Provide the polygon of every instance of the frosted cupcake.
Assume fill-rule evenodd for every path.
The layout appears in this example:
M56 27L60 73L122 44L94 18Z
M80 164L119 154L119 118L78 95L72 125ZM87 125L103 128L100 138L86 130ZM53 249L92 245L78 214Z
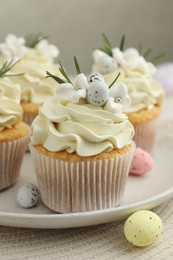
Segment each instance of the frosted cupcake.
M161 108L163 99L163 91L161 87L152 77L156 70L156 68L153 63L146 61L146 57L150 54L150 50L147 51L143 57L137 49L131 48L124 50L124 39L123 37L119 48L112 48L111 44L104 34L104 47L93 52L94 63L93 68L93 72L98 72L102 74L107 84L110 84L117 74L117 73L121 73L118 81L125 83L128 89L128 94L131 100L131 106L125 109L125 113L127 114L130 121L135 127L135 135L134 139L137 146L143 149L148 150L152 147L154 140L156 128L156 120L161 112Z
M55 59L59 56L59 51L56 46L49 44L47 40L41 34L31 35L25 39L21 37L16 37L15 35L9 34L6 38L4 43L0 43L0 50L2 59L6 58L21 59L20 61L12 70L13 73L18 73L25 72L22 76L10 78L15 83L20 84L21 88L21 105L24 111L23 121L30 125L32 121L38 113L39 108L43 101L49 97L54 95L55 87L56 85L52 79L45 80L45 70L51 70L54 74L59 74L59 66L54 63Z
M78 75L73 84L64 71L64 75L65 81L49 73L47 74L54 77L60 85L57 89L56 93L57 95L45 101L40 110L39 114L32 124L33 133L31 138L30 149L43 202L50 208L57 212L65 213L97 210L111 208L120 204L124 191L135 146L132 140L134 133L134 129L123 112L124 108L130 104L130 100L127 94L126 86L122 83L114 84L110 88L106 85L102 76L98 74L90 76L88 80L80 71L77 61L75 60ZM123 88L124 95L122 101L117 103L117 101Z
M7 78L5 74L7 70L11 65L9 67L9 63L5 63L0 70L0 190L8 187L15 183L19 175L20 171L20 167L22 162L23 156L27 147L29 141L30 131L29 127L25 124L21 122L22 116L23 111L20 105L20 89L19 85L15 85L11 80Z

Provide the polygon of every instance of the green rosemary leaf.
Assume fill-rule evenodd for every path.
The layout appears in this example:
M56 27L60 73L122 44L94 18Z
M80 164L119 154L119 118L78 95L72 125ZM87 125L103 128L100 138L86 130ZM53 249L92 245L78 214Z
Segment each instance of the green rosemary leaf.
M140 55L141 55L142 57L143 47L142 43L139 43L138 46L138 50Z
M74 55L74 60L77 73L78 74L80 74L81 73L79 64L75 56Z
M110 49L112 49L112 46L109 41L106 35L104 33L102 34L103 36L103 42L104 46L106 46Z
M120 75L120 71L117 76L114 80L108 87L109 88L111 88L115 82L116 82Z
M144 58L146 59L152 51L152 49L150 47L143 55Z
M9 61L6 60L3 65L0 69L0 78L7 77L15 76L19 76L24 75L24 73L16 74L6 74L7 72L11 70L11 68L15 66L20 60L20 59L15 62L14 61L13 63L14 59L12 59Z
M110 56L114 55L112 54L112 50L111 50L104 48L100 48L98 49L104 52Z
M165 56L165 53L163 52L158 55L149 60L151 63L156 64L158 61L159 60Z
M123 51L124 50L125 36L126 35L122 35L122 37L120 43L120 50Z
M31 48L35 48L35 47L41 40L46 39L49 37L41 34L42 33L38 33L36 34L30 34L25 37L25 46Z
M62 62L59 62L60 68L59 69L62 74L67 81L68 82L72 84L72 83L67 74L61 63Z
M65 83L67 82L65 80L58 77L50 73L51 72L46 71L47 76L45 77L47 78L51 77L52 78L60 84Z

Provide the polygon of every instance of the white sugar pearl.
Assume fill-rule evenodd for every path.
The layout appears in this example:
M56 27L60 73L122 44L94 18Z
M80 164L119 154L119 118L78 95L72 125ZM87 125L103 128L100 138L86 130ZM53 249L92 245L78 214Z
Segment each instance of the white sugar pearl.
M28 183L23 185L19 188L19 189L17 193L17 200L20 206L26 208L30 208L34 206L37 202L39 198L39 193L38 189L34 184Z
M89 87L87 93L87 101L94 106L100 106L104 105L107 101L109 97L109 89L104 83L96 81L95 83L94 83L90 86Z
M104 56L102 57L98 60L98 64L100 72L100 73L105 74L113 72L117 69L118 66L117 63L112 57L108 56Z

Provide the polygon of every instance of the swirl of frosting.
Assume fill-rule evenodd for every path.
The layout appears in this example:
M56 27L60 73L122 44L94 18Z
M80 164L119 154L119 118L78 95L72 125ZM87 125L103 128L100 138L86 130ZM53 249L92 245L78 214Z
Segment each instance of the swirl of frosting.
M11 82L8 78L4 78L0 79L0 131L1 131L6 128L8 128L20 122L22 118L22 109L19 103L20 103L20 89L19 85L16 85Z
M55 89L57 87L57 83L52 79L51 78L47 79L45 78L46 72L46 70L50 71L56 75L60 74L59 69L59 65L53 63L53 59L39 54L38 53L36 49L27 48L25 53L21 61L14 66L11 70L11 72L16 73L24 73L24 75L17 77L13 77L11 80L15 83L19 83L21 87L21 101L35 103L43 103L43 101L49 97L54 95Z
M131 71L129 76L127 78L126 73L123 69L119 69L118 71L121 73L119 79L117 80L122 82L127 86L128 90L128 94L131 100L131 105L127 108L125 110L126 113L135 112L139 111L143 109L151 109L156 105L161 105L163 100L163 90L160 85L153 78L149 76L145 76L138 73ZM117 71L116 72L110 73L103 76L105 80L106 83L109 84L114 80L117 74Z
M104 151L110 151L115 148L121 148L130 143L134 134L134 129L133 127L124 114L117 114L109 112L100 107L96 107L89 104L76 104L69 102L59 102L57 97L53 97L45 101L40 110L39 114L32 123L33 133L31 140L34 145L43 145L47 150L55 152L65 150L69 153L76 152L78 155L83 157L96 155Z
M149 76L153 75L156 71L156 67L151 63L146 61L144 57L140 55L136 48L130 48L126 49L123 53L119 48L114 48L112 49L113 57L111 57L106 53L100 50L95 50L93 53L94 62L93 69L94 72L98 72L102 74L107 74L113 72L117 69L123 69L127 77L130 76L139 76L143 75L145 76Z

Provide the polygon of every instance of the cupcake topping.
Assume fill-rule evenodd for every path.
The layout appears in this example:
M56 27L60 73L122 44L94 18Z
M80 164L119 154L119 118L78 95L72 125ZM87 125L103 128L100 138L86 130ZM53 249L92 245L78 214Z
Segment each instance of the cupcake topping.
M72 83L64 69L61 64L60 69L65 79L64 80L53 75L49 72L47 72L47 77L51 77L55 79L60 85L56 91L57 98L61 101L70 101L73 103L79 103L82 98L84 103L88 103L94 106L99 107L103 107L104 109L113 113L122 113L126 107L130 106L130 99L127 93L127 89L124 83L115 83L119 75L115 79L110 86L107 86L102 76L98 73L90 75L88 80L82 72L80 74L79 65L75 57L75 62L77 73L79 73L76 77L73 84Z
M22 58L26 50L26 47L24 46L25 42L25 39L21 37L18 37L14 36L16 35L10 34L6 36L5 41L5 42L0 44L0 51L5 58L14 58L18 59Z
M103 43L104 47L99 49L96 49L93 53L93 57L98 71L102 74L107 74L113 72L119 68L121 69L135 71L143 75L152 75L156 72L156 68L153 63L157 61L159 59L165 54L163 53L151 59L151 63L146 61L146 57L148 57L151 52L151 48L144 53L143 57L136 48L128 48L124 51L124 46L125 36L123 36L121 40L120 47L114 48L112 46L109 41L107 37L103 33Z
M1 65L0 72L0 131L4 130L5 128L9 128L16 124L20 122L22 118L22 113L23 113L22 109L20 105L20 87L18 84L14 84L8 77L12 76L16 76L17 75L12 73L8 74L11 69L18 61L14 63L13 60L8 61L10 62L6 61Z
M23 57L27 51L27 48L35 48L35 51L42 56L44 56L48 58L55 58L59 55L59 51L57 47L55 45L49 44L45 37L41 37L40 34L32 35L28 38L26 39L22 37L18 37L12 34L6 35L5 42L0 44L0 51L5 58L14 58L18 59L23 58Z
M52 79L48 80L45 79L45 73L46 69L51 71L54 73L59 73L59 66L54 63L54 59L58 56L59 52L58 48L53 45L48 43L46 37L39 34L34 34L27 36L24 38L9 34L6 38L4 43L0 44L0 53L2 54L0 57L0 63L5 57L9 60L13 59L15 61L20 59L20 61L17 65L12 68L11 72L17 74L24 72L24 75L16 78L16 77L11 78L11 81L16 84L20 84L21 88L21 102L36 103L38 104L41 103L47 98L54 95L55 88L57 86Z
M124 43L125 37L122 38L120 45L121 47L113 48L108 39L104 34L103 39L104 48L96 49L93 53L94 63L93 68L93 72L102 73L105 81L108 84L110 84L117 74L120 73L120 77L117 81L122 81L127 87L129 96L131 100L131 105L125 107L123 111L127 113L137 112L143 109L152 109L154 105L161 105L163 98L163 91L161 87L152 77L153 74L156 70L156 68L152 62L156 62L163 54L163 53L153 58L149 62L145 59L151 54L151 49L147 50L142 56L141 52L134 48L128 48L124 51ZM102 63L103 58L108 61L107 57L109 57L109 64L103 71ZM114 71L111 66L113 59L115 64ZM106 107L113 102L110 99ZM117 101L120 99L118 97ZM112 96L112 93L109 94Z
M33 134L31 138L32 143L35 145L42 144L48 151L62 151L64 150L70 153L76 152L79 156L91 156L96 155L104 151L108 152L115 148L121 148L130 143L134 134L134 128L122 112L125 106L130 104L130 100L128 97L126 87L122 84L117 87L122 90L116 90L117 86L114 79L113 85L107 86L100 74L94 74L89 77L88 80L80 70L76 59L75 62L77 74L73 84L61 64L60 65L60 70L64 77L64 80L56 76L47 71L47 77L52 77L60 84L57 88L56 92L56 96L46 100L42 106L38 115L32 124L33 130ZM107 105L110 99L112 99L112 103ZM117 110L116 104L118 104L118 108Z

